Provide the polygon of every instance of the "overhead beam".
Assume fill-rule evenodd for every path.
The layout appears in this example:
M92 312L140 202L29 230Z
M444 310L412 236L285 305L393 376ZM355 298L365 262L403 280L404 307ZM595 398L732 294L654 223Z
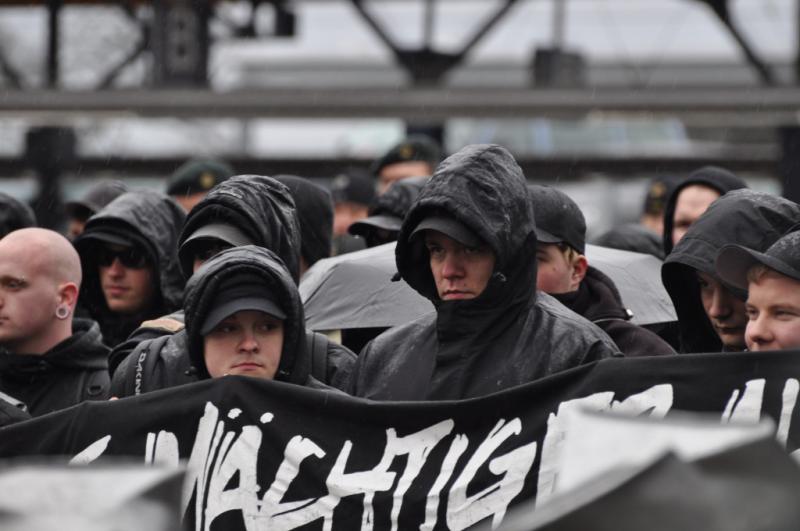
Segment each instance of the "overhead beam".
M638 176L644 174L686 174L700 167L710 165L723 166L737 173L752 173L778 176L780 163L775 152L769 150L758 156L738 156L729 154L686 156L639 156L635 155L620 157L585 156L533 157L518 156L517 160L528 179L579 179L591 174L602 173L612 176ZM256 174L267 175L290 174L313 178L331 178L349 166L369 167L372 159L336 158L256 158L227 156L226 160L241 174ZM116 178L151 176L168 176L185 161L185 157L126 158L118 157L82 157L75 161L75 173L85 175L114 172ZM25 173L29 166L22 158L0 157L0 178L13 178Z
M285 89L281 88L224 92L186 89L85 91L7 90L0 97L0 116L36 116L48 122L69 121L72 117L89 115L182 117L187 118L389 118L436 121L459 117L480 118L579 118L590 113L619 113L679 117L689 124L729 125L748 124L767 126L797 122L800 105L800 90L792 88L734 89L652 89L646 90L612 89L455 89L446 90L422 88L412 89Z

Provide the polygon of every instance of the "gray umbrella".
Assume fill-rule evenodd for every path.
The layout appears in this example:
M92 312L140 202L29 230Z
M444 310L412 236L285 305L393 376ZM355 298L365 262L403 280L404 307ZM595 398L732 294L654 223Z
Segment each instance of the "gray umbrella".
M392 282L391 278L396 272L394 249L395 242L319 261L304 275L299 288L304 305L307 327L316 330L329 330L396 326L409 322L433 310L432 304L403 281ZM590 264L609 276L617 285L624 303L633 313L632 323L649 324L674 321L676 317L669 297L661 283L660 270L661 262L654 256L588 245L587 254Z
M652 255L620 250L592 245L586 245L586 254L589 264L610 277L617 287L624 305L633 313L632 323L642 325L669 322L677 320L672 302L661 281L661 267L662 261Z

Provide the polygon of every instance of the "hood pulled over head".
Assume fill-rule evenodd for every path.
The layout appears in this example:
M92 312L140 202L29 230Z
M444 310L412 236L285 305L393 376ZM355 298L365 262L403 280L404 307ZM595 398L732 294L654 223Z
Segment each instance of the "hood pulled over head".
M536 285L536 236L533 208L528 198L525 178L520 167L506 149L497 145L472 145L464 148L443 161L423 188L405 218L399 234L396 250L396 262L399 274L410 285L437 306L456 304L462 307L498 308L528 300ZM430 266L429 254L421 237L411 237L418 225L430 216L444 216L451 217L470 230L491 248L495 256L495 270L482 294L474 299L466 301L440 301Z
M220 291L232 281L239 279L258 279L270 293L274 302L283 312L284 336L280 362L274 379L303 385L311 371L305 352L305 331L303 307L294 280L278 256L265 248L250 245L225 250L204 263L188 281L184 305L189 354L194 366L202 377L209 378L204 359L203 337L201 330L208 317L214 310L220 299Z
M180 264L184 274L188 278L192 273L192 258L183 245L196 231L210 224L229 224L246 236L253 245L269 249L279 256L289 271L295 283L299 282L301 243L301 230L295 203L288 187L271 177L254 175L240 175L231 178L215 186L202 201L192 209L187 218L179 239L181 247Z
M142 247L148 255L153 266L161 298L161 307L153 310L162 313L169 313L180 307L183 295L184 280L178 267L177 250L178 235L185 218L184 210L172 199L163 193L147 190L124 192L88 220L83 233L75 240L74 244L80 255L84 276L81 296L91 313L108 311L98 279L98 267L92 250L97 241L109 235L119 235L123 239Z
M675 213L678 197L685 188L694 185L701 185L717 191L721 196L733 190L747 188L745 181L729 171L723 168L712 166L705 166L691 173L687 178L676 185L668 199L664 211L663 248L665 256L669 254L674 247L672 236Z

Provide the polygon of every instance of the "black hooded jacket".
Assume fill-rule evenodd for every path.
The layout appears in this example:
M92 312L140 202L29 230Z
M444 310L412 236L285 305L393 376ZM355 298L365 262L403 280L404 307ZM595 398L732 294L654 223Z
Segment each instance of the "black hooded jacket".
M297 285L300 275L301 231L295 202L288 187L272 178L258 175L239 175L215 186L204 199L193 208L187 218L179 239L179 247L199 228L209 224L224 222L234 226L248 236L252 244L269 249L279 256ZM192 262L182 256L181 267L187 279L192 275Z
M708 209L689 229L662 265L662 281L673 302L678 319L681 352L693 353L704 352L721 352L722 344L707 316L702 304L695 271L701 271L717 279L715 260L720 249L727 244L738 244L760 252L764 251L792 226L800 221L800 206L789 200L770 194L748 190L737 190L728 193L716 200ZM743 301L747 294L738 289L728 286L731 291Z
M58 344L43 355L12 354L4 351L0 352L0 391L26 404L31 415L38 416L74 405L85 400L103 400L109 397L109 381L107 359L109 350L103 343L98 325L92 321L84 319L74 319L73 324L73 335Z
M203 339L198 331L210 309L218 287L224 280L238 275L251 273L263 278L280 296L281 307L287 311L287 317L284 321L284 343L278 372L274 379L304 385L316 386L321 383L339 389L345 388L352 366L355 362L355 355L344 347L328 341L325 337L305 329L304 312L297 288L285 267L278 257L269 250L254 246L246 246L226 250L208 261L192 276L187 284L185 302L186 328L175 334L143 342L125 359L114 374L112 394L120 397L133 395L191 382L208 377L203 358ZM323 355L317 357L312 350Z
M674 224L674 216L678 197L682 190L689 186L696 185L703 185L718 191L722 195L737 189L747 188L747 184L742 179L725 169L712 166L706 166L691 173L685 180L681 181L671 193L664 210L664 221L663 244L664 256L669 255L673 248L672 235Z
M80 295L80 303L99 324L106 344L113 347L125 340L132 331L144 321L172 312L180 306L182 299L184 280L179 268L177 257L177 237L186 215L174 200L163 194L153 191L145 190L122 194L89 219L82 234L73 242L80 256L84 277ZM102 232L110 227L117 231L130 235L132 240L143 244L153 266L158 285L156 302L143 312L132 316L118 314L110 311L106 303L99 279L98 265L95 260L95 239L91 236L95 232Z
M675 354L673 348L653 332L629 322L633 314L624 306L620 295L612 280L602 272L590 266L578 290L570 293L552 295L560 302L604 330L616 344L626 357Z
M279 175L274 178L288 187L296 204L301 234L301 254L308 268L321 259L331 257L332 248L334 209L330 191L304 178L290 175Z
M436 311L406 325L395 327L377 337L364 348L358 359L350 388L352 394L379 400L437 400L470 398L485 395L588 362L618 354L618 349L603 332L547 295L536 292L536 241L534 217L522 171L508 151L496 145L467 146L441 163L404 220L395 250L399 275L416 290L434 303ZM417 225L432 213L446 213L473 231L495 252L495 270L484 291L475 299L460 301L443 301L439 299L429 262L429 257L421 237L409 238Z

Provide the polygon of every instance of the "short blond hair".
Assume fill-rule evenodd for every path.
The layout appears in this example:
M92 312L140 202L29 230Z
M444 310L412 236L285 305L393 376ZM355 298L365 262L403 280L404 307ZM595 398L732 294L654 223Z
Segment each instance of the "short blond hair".
M758 264L751 267L747 272L747 283L759 283L763 279L768 276L777 277L781 277L785 276L779 272L762 264Z
M569 265L574 264L581 255L578 251L566 243L560 242L555 244Z

